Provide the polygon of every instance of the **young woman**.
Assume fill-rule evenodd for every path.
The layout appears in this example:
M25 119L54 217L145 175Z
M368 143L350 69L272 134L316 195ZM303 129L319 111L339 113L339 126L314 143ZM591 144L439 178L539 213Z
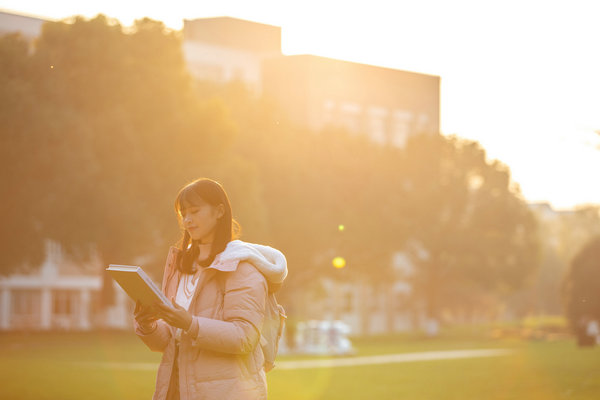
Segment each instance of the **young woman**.
M221 184L209 179L199 179L183 187L176 198L175 208L183 230L183 237L178 248L172 247L168 257L163 277L162 290L172 302L173 307L159 305L144 308L137 303L135 313L135 332L151 350L162 352L163 356L158 372L154 400L176 400L206 399L224 400L247 399L267 399L267 394L263 355L260 344L261 330L265 316L265 307L269 287L277 287L287 276L286 258L274 248L234 240L234 222L229 200Z

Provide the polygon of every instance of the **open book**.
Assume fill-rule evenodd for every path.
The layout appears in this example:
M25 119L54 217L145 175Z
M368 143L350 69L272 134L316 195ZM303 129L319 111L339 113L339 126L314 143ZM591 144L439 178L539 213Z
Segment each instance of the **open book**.
M106 270L117 282L130 297L135 301L139 300L141 304L148 306L159 302L173 308L172 304L141 267L137 266L122 265L110 264Z

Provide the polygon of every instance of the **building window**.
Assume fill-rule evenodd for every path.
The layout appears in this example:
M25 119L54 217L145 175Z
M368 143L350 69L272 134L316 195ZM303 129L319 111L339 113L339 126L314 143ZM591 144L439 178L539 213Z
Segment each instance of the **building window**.
M354 308L354 293L352 292L346 292L343 297L343 300L342 311L346 313L350 313L353 312Z
M340 104L340 118L339 123L349 131L355 133L360 131L361 127L361 120L362 108L359 104L348 102Z
M65 290L53 291L53 306L52 313L55 315L70 315L74 313L74 310L77 299L78 292Z
M231 70L231 75L228 80L231 81L246 82L250 80L246 77L246 73L244 69L238 66L237 67L233 67Z
M81 307L79 300L80 295L78 291L68 290L56 290L52 292L52 328L57 329L71 329L77 326L79 318L79 307Z
M411 124L413 119L413 115L411 112L403 110L397 110L393 112L392 125L392 129L391 140L393 145L397 147L404 147L411 133Z
M19 315L23 316L27 315L31 315L39 313L40 305L40 295L39 291L31 290L13 290L12 307L12 311L13 315Z
M196 64L189 67L193 75L198 79L202 80L206 80L218 82L223 82L225 79L225 72L222 66L218 65L202 64Z
M428 115L424 113L420 113L417 120L415 133L419 134L426 133L433 133L431 132L430 131L430 123Z
M23 329L34 328L40 325L41 309L41 293L37 290L12 290L11 321L11 327L18 329Z
M336 105L335 101L331 100L327 100L323 102L322 115L322 121L323 121L322 125L325 126L335 124L336 119Z
M381 144L385 144L388 142L387 131L387 124L388 110L384 108L378 107L370 107L368 110L368 122L367 131L374 142Z

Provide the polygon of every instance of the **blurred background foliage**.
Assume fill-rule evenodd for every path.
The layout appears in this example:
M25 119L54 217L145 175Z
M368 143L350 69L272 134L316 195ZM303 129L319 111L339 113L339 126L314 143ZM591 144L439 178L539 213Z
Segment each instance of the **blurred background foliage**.
M290 302L319 276L365 281L384 287L400 277L412 282L415 302L424 302L428 316L438 318L443 311L469 313L486 306L497 296L508 296L527 286L540 285L538 267L552 257L568 259L581 239L565 234L565 253L548 255L536 218L525 202L506 165L489 159L479 143L433 132L414 136L403 149L379 146L364 137L333 128L318 132L290 123L271 100L254 96L240 83L219 84L193 81L185 67L179 34L150 19L138 20L131 29L101 15L89 20L77 17L65 22L47 22L33 48L17 34L0 37L0 179L2 185L0 273L7 274L22 266L40 264L46 238L60 242L73 257L84 258L97 253L104 262L133 263L141 259L150 270L160 271L168 246L177 242L180 232L172 206L178 188L201 175L221 181L231 196L235 217L243 226L242 240L265 242L282 250L288 258L290 273L281 301ZM407 273L393 269L392 256L400 250L408 254L415 269ZM590 208L578 213L593 226L598 222L598 209ZM331 259L342 255L348 264L342 271L331 268ZM558 285L560 272L549 285Z
M584 247L577 253L570 264L562 287L564 299L566 307L566 315L569 321L570 326L577 337L580 345L595 345L592 335L589 334L590 322L595 321L595 328L597 331L600 318L600 238L599 235L586 243Z

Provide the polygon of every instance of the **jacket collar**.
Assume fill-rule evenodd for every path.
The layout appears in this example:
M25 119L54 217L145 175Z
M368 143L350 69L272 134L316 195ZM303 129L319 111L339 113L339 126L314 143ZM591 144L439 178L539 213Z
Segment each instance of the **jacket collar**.
M240 261L239 259L222 260L217 256L213 262L207 269L212 269L224 272L231 272L236 271Z

